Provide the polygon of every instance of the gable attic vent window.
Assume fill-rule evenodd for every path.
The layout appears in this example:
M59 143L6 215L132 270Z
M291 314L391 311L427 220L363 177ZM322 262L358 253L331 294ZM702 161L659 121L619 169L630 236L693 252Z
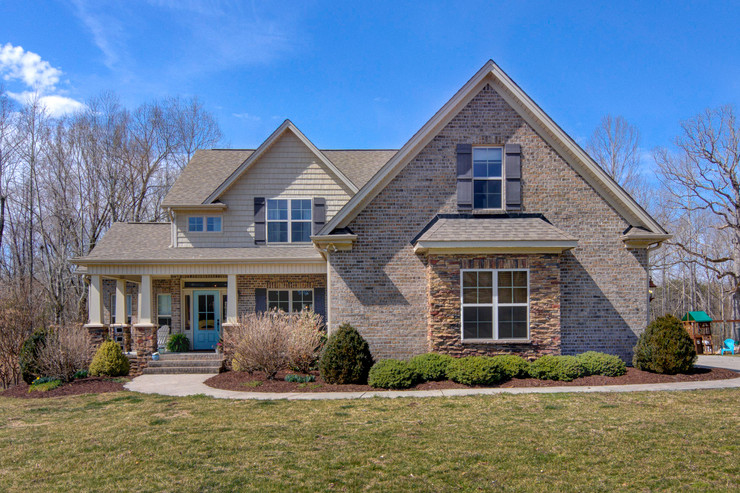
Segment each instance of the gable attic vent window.
M267 199L267 243L287 243L310 242L310 237L312 233L312 203L311 199Z

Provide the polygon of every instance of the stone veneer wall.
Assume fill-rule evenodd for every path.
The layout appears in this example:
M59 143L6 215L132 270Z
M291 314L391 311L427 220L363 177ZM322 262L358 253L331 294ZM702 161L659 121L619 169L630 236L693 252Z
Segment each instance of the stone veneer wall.
M430 255L427 269L429 310L429 338L432 351L458 356L508 354L514 353L531 359L546 354L560 354L560 277L559 256L554 254L540 255L525 255L486 256L476 255ZM530 341L526 343L465 343L461 341L460 269L529 269L530 317Z
M561 257L561 352L569 354L590 350L606 351L630 360L632 347L647 321L647 255L645 250L627 251L620 237L629 224L534 131L498 94L492 86L486 85L358 215L348 226L359 237L352 251L331 253L331 280L332 328L343 322L350 322L367 338L375 357L408 357L428 350L426 257L414 254L410 241L437 213L456 213L456 144L489 145L520 144L522 169L522 208L525 213L541 213L554 225L579 240L578 247Z

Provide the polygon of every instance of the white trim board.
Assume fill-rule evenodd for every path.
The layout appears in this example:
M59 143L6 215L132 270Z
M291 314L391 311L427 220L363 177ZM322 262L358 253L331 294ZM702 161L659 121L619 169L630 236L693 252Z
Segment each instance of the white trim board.
M594 188L597 193L631 224L643 227L656 234L666 234L665 230L630 196L569 136L518 86L490 59L381 169L320 231L319 235L326 235L335 229L346 227L387 185L487 84L491 84L506 102L549 144Z

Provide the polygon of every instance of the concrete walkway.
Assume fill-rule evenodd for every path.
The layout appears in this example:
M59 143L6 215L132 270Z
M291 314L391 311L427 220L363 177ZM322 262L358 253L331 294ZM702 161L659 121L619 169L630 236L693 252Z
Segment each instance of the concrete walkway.
M696 366L704 367L725 368L740 372L740 356L732 356L728 354L724 355L699 355L697 361Z
M215 389L202 383L213 376L212 374L187 374L165 375L144 375L137 377L125 385L128 390L143 393L177 396L205 395L217 398L231 399L276 400L282 399L295 400L354 399L380 397L387 398L410 397L441 397L479 395L540 393L603 392L671 391L734 388L740 388L740 378L709 381L599 386L574 386L518 388L453 389L421 391L388 391L305 393L276 393L244 392ZM713 366L734 369L740 371L740 358L713 356L702 356L697 364L701 366Z

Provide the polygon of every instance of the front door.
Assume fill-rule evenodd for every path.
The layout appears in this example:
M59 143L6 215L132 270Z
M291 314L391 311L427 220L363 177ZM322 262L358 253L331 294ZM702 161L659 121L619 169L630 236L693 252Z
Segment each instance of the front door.
M219 300L220 292L216 290L210 290L206 291L195 291L193 296L194 308L194 333L193 350L204 350L215 349L220 338L221 318L219 309L220 305Z

